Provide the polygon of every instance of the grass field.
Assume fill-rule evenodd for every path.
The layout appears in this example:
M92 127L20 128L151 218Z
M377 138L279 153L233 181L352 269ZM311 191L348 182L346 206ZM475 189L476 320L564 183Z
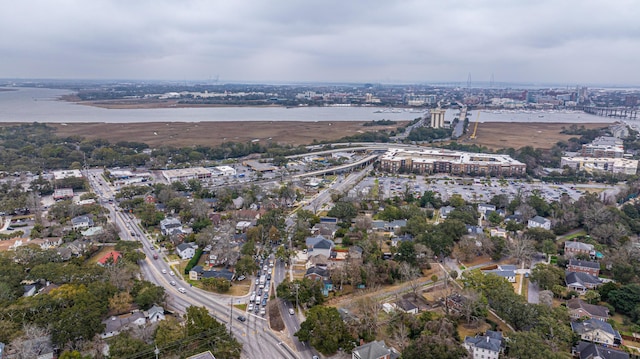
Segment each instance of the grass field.
M367 131L392 130L407 123L401 122L391 126L363 127L364 122L330 121L309 122L295 121L283 121L257 122L162 122L140 123L71 123L65 124L51 123L59 136L81 136L88 139L104 139L111 142L126 141L144 142L153 147L162 145L183 146L203 145L208 146L216 146L226 142L245 142L256 140L266 142L271 141L282 144L300 145L312 143L314 139L319 141L333 140ZM527 145L539 148L549 148L559 141L577 136L559 134L562 128L571 125L560 123L507 123L487 122L478 124L477 139L462 138L460 142L466 144L478 144L493 149L510 147L517 148ZM605 128L604 124L584 124L585 128ZM11 123L3 123L2 126L15 125Z

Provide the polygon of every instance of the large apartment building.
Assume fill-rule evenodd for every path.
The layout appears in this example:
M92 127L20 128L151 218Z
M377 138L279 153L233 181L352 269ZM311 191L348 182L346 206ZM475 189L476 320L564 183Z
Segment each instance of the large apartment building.
M567 166L577 171L583 170L590 173L595 172L608 172L618 174L635 175L638 168L638 161L629 159L619 158L584 157L575 156L577 157L561 157L561 167Z
M392 173L402 172L423 173L448 173L460 175L468 174L516 176L524 176L526 171L526 165L506 155L495 154L473 153L430 148L419 150L389 149L381 158L381 168Z

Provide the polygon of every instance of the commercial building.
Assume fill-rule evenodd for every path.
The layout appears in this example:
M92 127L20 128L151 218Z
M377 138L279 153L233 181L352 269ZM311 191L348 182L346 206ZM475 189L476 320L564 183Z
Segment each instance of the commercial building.
M209 180L212 175L210 171L202 167L194 167L192 168L177 169L169 170L165 170L161 172L163 176L169 183L176 182L186 182L193 179L202 180Z
M399 172L426 173L448 173L460 175L469 174L516 176L520 176L525 175L526 169L526 165L506 155L494 154L472 153L431 148L420 150L390 149L381 158L381 169L395 173Z
M615 137L606 136L602 136L595 139L591 143L582 145L581 155L584 157L615 158L622 158L624 154L624 149L622 140Z
M635 175L638 167L638 161L629 159L619 158L586 157L585 157L577 156L573 157L561 157L561 167L568 166L568 167L577 171L583 170L589 173L606 172L617 174Z
M81 170L61 170L59 171L53 171L53 175L55 180L58 180L68 178L79 178L83 177L81 172L79 171Z

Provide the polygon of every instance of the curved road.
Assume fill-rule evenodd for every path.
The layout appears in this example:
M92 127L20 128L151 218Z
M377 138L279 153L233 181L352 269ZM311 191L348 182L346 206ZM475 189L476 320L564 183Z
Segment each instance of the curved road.
M134 240L139 239L143 245L142 249L147 258L139 263L141 271L145 279L157 285L164 287L168 296L167 303L174 310L184 313L189 306L199 306L207 308L212 316L229 327L232 333L243 346L241 358L251 359L260 358L273 358L298 359L297 355L274 335L265 319L256 315L248 314L245 323L235 319L240 315L246 315L234 308L231 304L238 304L243 300L229 296L217 295L190 286L179 276L172 276L162 273L163 268L169 274L171 268L162 255L156 251L136 221L123 212L117 211L114 205L107 202L113 197L113 192L101 176L102 171L88 171L87 177L94 190L102 199L102 204L109 208L112 218L121 232L122 240ZM180 293L177 288L186 287L186 293ZM153 260L153 254L159 254L159 259ZM170 284L171 279L176 282L176 287Z

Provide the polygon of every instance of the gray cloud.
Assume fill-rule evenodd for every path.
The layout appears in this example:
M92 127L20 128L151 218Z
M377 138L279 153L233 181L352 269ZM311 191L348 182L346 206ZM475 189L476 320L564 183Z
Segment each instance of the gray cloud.
M0 14L0 77L49 78L108 78L202 80L219 74L221 81L395 81L402 82L465 81L470 72L474 81L487 81L493 73L496 81L521 81L567 83L639 84L640 78L636 63L640 53L640 29L637 6L630 0L604 2L596 0L537 1L517 0L390 1L386 0L352 1L238 0L230 1L118 0L66 1L26 0L5 3Z

